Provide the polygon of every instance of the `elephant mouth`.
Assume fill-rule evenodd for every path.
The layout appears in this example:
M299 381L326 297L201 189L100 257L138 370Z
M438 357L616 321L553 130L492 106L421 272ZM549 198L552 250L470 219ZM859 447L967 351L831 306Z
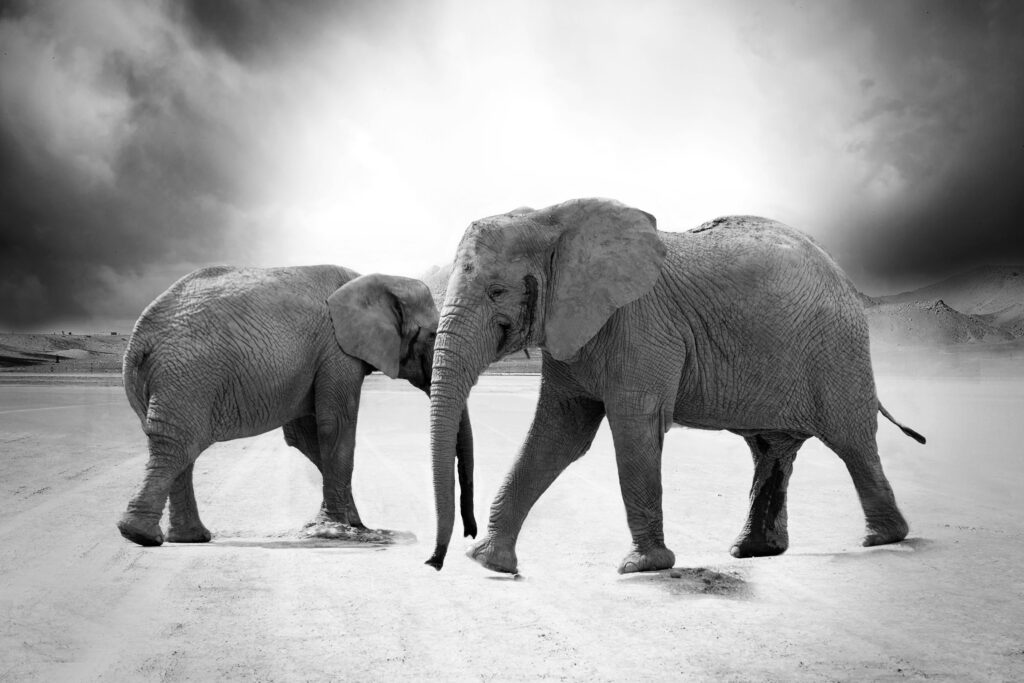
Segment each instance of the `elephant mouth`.
M508 316L499 314L492 319L492 323L499 331L499 335L495 351L495 360L499 359L504 356L514 351L515 335L512 330L513 323Z
M429 393L432 374L430 353L424 353L420 340L423 327L417 327L410 337L408 342L404 344L405 353L400 360L400 367L410 374L407 378L413 386Z
M496 350L497 359L526 348L533 338L537 312L538 290L537 280L531 275L526 275L523 279L524 294L520 302L515 320L504 314L500 314L494 317L493 322L500 330L500 335Z

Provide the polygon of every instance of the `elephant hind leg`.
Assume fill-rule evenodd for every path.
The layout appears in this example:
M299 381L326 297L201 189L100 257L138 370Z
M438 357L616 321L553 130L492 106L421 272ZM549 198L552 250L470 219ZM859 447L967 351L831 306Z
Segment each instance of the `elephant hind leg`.
M204 447L163 433L148 433L149 449L150 453L142 486L129 503L126 511L117 524L119 530L126 539L143 546L159 546L165 541L159 522L169 495L177 479L189 468ZM191 493L191 476L188 480L188 493ZM183 496L186 490L178 489ZM185 504L184 497L180 501Z
M754 473L746 522L730 551L736 558L779 555L788 548L787 509L786 504L788 483L797 452L806 437L798 437L782 432L769 432L745 437L754 461Z
M862 543L865 547L898 542L905 538L909 530L909 526L897 506L893 492L883 470L873 430L859 438L840 441L822 439L844 462L855 486L866 520L866 532Z
M208 529L204 526L199 516L193 488L193 476L194 462L177 476L172 484L169 495L169 511L170 521L166 540L175 543L202 543L209 542L212 536Z

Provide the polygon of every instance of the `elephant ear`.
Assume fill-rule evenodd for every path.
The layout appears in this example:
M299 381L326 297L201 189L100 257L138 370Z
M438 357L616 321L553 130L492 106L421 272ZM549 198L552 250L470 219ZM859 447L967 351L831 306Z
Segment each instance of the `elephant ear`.
M414 279L380 274L369 274L355 278L338 289L326 300L337 341L343 351L368 363L392 379L398 377L400 361L411 336L418 328L437 324L438 315L428 288L423 282Z
M612 200L602 199L583 199L571 201L537 212L540 221L562 226L561 237L556 241L552 257L551 292L545 318L545 348L556 360L569 360L596 334L616 310L648 292L658 279L665 256L665 247L658 235L655 216Z

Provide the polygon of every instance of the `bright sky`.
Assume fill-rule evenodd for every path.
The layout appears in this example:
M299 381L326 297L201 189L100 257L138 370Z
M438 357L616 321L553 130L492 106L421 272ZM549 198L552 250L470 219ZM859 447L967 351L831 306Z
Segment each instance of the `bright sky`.
M1024 4L919 2L526 2L227 2L141 3L128 0L78 0L74 2L11 3L0 10L0 167L8 188L0 191L0 325L31 329L59 324L128 327L147 302L188 270L205 264L280 265L333 262L360 270L416 275L450 259L462 230L474 219L525 205L541 207L575 197L609 196L655 214L663 230L685 230L715 216L747 212L775 218L815 235L862 285L920 283L971 261L1024 258L1024 241L1017 227L1024 113Z

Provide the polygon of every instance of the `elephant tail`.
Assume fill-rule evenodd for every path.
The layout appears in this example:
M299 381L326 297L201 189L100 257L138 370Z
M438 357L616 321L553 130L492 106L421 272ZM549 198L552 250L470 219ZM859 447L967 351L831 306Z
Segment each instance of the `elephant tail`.
M878 405L879 411L882 415L899 428L902 432L916 441L923 444L927 443L925 437L916 431L900 423L885 409L883 405L879 401Z

